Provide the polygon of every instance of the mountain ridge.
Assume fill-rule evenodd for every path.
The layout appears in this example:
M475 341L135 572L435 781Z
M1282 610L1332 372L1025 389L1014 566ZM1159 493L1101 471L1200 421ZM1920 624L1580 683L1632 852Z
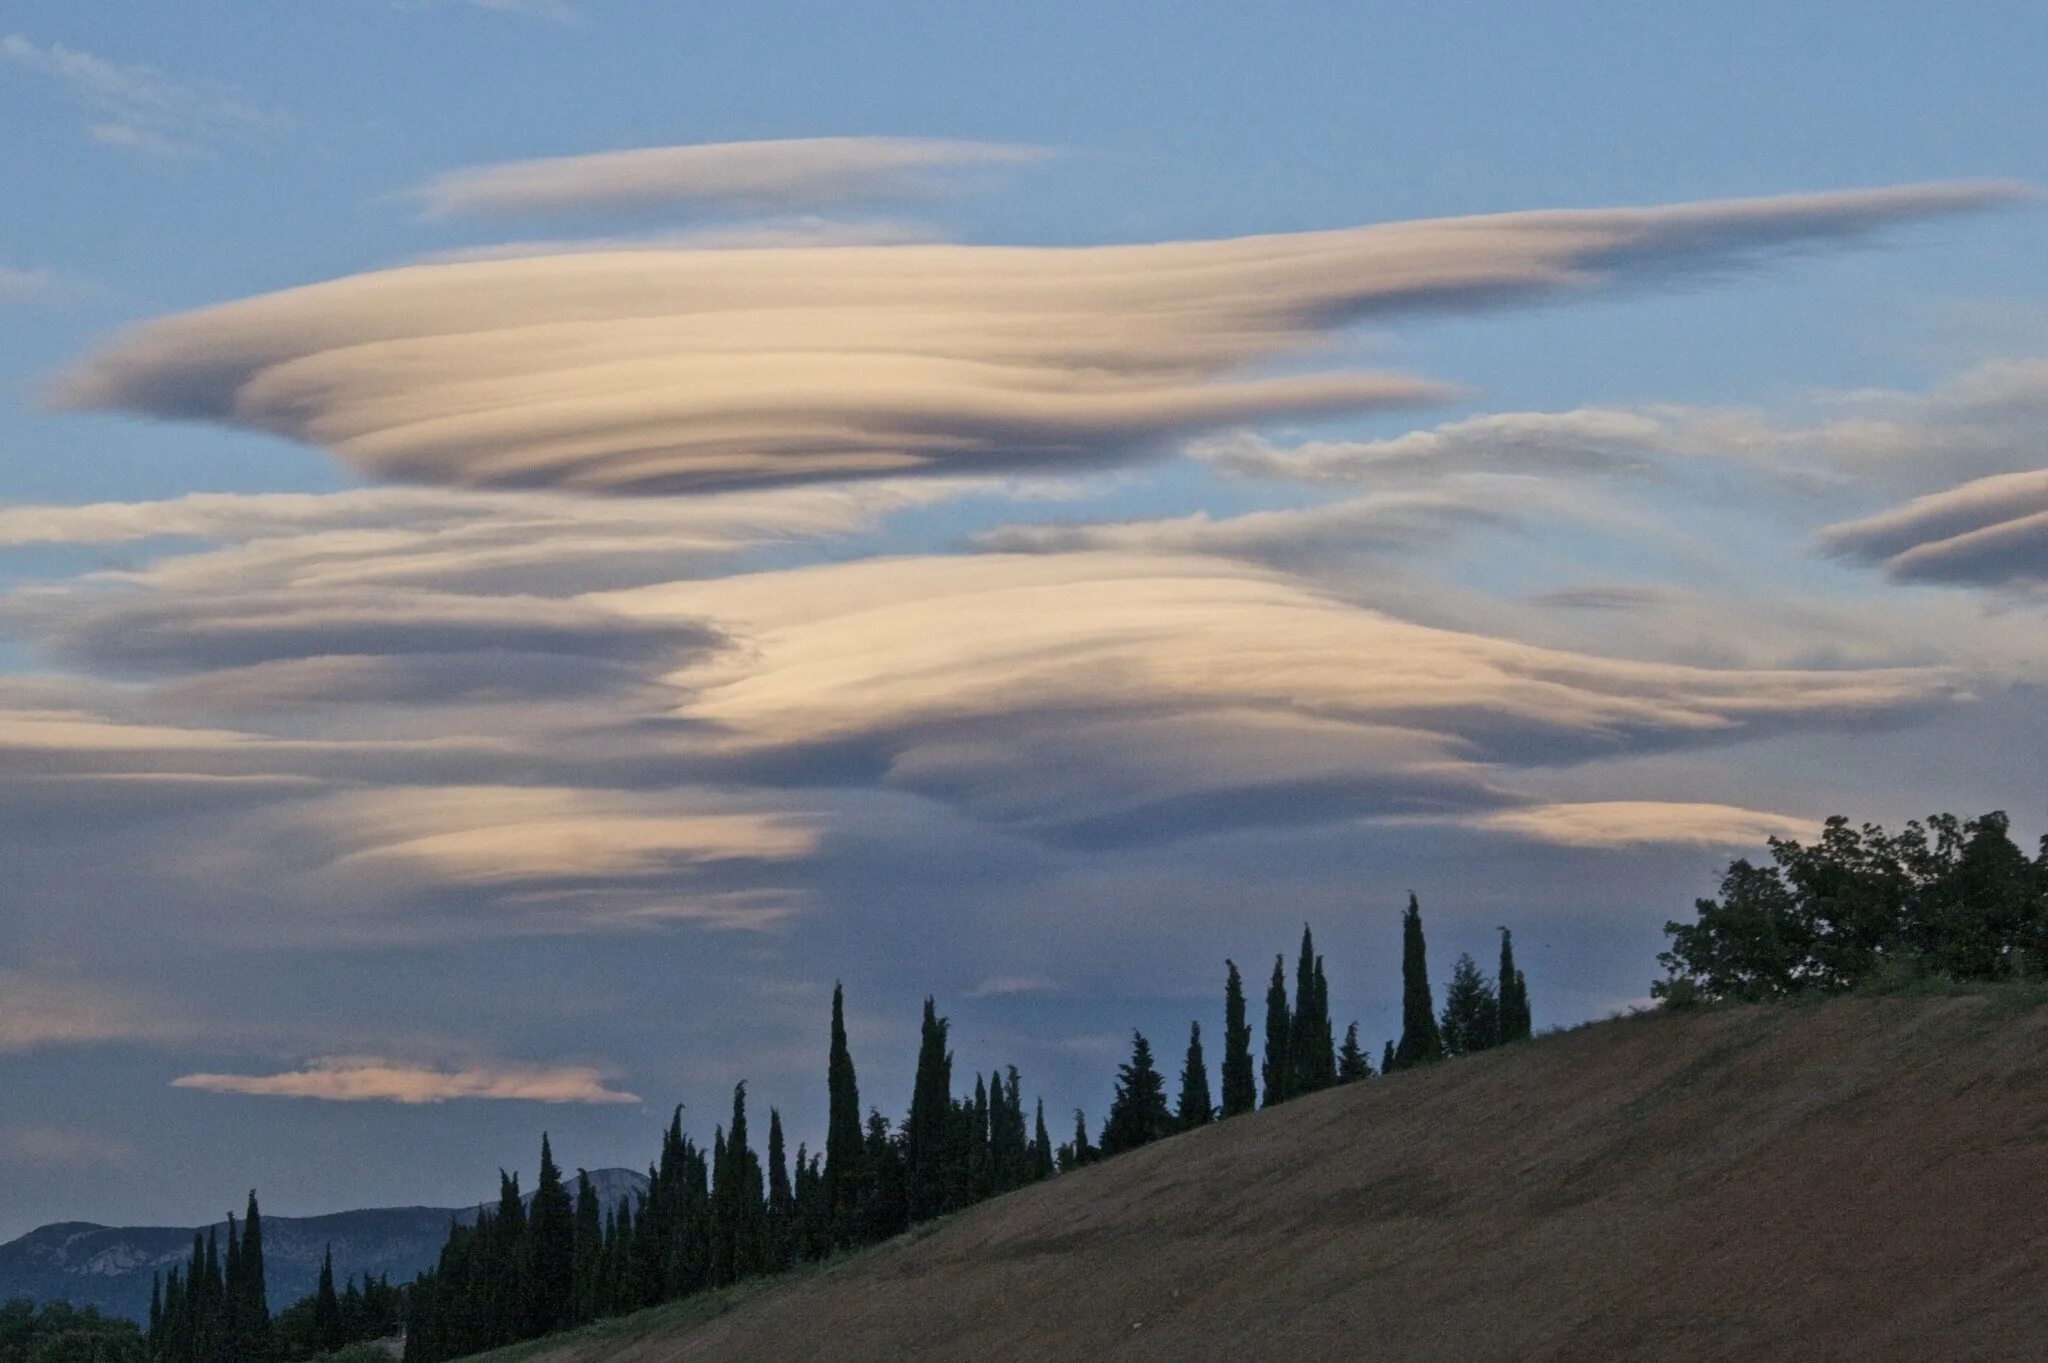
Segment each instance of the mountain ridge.
M152 1275L186 1263L194 1233L225 1232L225 1219L198 1227L112 1226L86 1221L50 1222L0 1246L0 1301L23 1296L38 1300L62 1299L140 1321L146 1317ZM304 1217L264 1215L266 1284L274 1311L314 1290L322 1256L332 1245L337 1278L389 1275L395 1285L434 1263L452 1220L468 1221L495 1200L461 1207L407 1206L353 1209ZM597 1196L609 1207L622 1195L643 1196L647 1176L631 1169L611 1168L589 1171Z

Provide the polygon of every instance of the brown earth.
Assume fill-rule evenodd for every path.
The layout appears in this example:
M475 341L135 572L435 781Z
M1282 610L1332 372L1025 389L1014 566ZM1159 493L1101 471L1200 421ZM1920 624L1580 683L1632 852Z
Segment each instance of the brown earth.
M544 1345L523 1355L553 1363L681 1363L685 1360L1374 1360L2048 1360L2048 1009L1965 997L1877 1000L1624 1018L1423 1071L1353 1085L1171 1140L1000 1199L737 1303L711 1320Z

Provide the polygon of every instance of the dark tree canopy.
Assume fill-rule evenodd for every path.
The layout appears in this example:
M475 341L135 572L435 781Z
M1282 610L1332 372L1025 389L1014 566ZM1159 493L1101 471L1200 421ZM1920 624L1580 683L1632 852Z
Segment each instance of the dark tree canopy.
M1851 989L1879 974L1924 974L1956 980L1993 981L2048 970L2048 839L2032 861L2012 842L2006 814L1995 811L1965 822L1947 814L1910 822L1895 836L1874 823L1853 828L1844 817L1830 818L1815 843L1772 838L1769 866L1736 859L1724 874L1718 898L1698 900L1694 923L1668 922L1669 948L1658 958L1667 975L1651 987L1656 997L1761 1000L1807 991L1830 993Z

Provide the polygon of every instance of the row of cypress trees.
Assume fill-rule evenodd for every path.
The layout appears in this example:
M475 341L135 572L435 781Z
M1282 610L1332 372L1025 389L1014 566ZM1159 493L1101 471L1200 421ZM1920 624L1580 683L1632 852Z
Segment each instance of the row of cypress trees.
M190 1258L182 1270L174 1267L165 1281L153 1280L146 1339L151 1357L169 1363L258 1363L271 1357L271 1323L264 1272L262 1223L255 1192L250 1191L244 1220L239 1227L231 1213L227 1218L227 1245L223 1256L216 1231L195 1232Z
M828 1120L823 1152L787 1151L779 1112L770 1108L765 1163L750 1141L746 1084L736 1085L730 1117L705 1151L683 1132L680 1106L673 1113L643 1196L604 1207L580 1171L572 1192L543 1135L538 1182L529 1200L502 1170L499 1202L470 1225L455 1224L435 1266L410 1288L405 1363L434 1363L732 1283L901 1233L912 1225L1170 1135L1374 1074L1353 1022L1335 1045L1324 964L1305 925L1289 1000L1284 956L1277 957L1267 996L1264 1055L1255 1072L1243 981L1235 962L1227 962L1220 1102L1213 1096L1199 1022L1192 1024L1176 1102L1171 1102L1148 1040L1137 1032L1097 1145L1077 1109L1072 1139L1054 1147L1040 1099L1028 1117L1016 1067L976 1076L971 1095L956 1095L948 1022L926 998L910 1108L900 1124L862 1106L839 987L833 993L827 1065ZM1529 1035L1528 996L1505 929L1497 982L1461 957L1440 1019L1432 1006L1419 908L1412 894L1404 920L1404 1026L1399 1044L1387 1043L1382 1069L1406 1069Z
M1212 1103L1199 1021L1192 1024L1176 1103L1171 1108L1147 1038L1134 1032L1132 1058L1120 1067L1114 1099L1099 1148L1089 1146L1084 1119L1077 1111L1075 1139L1057 1152L1062 1170L1218 1119L1250 1112L1257 1103L1242 978L1234 962L1226 962L1225 1027L1221 1106ZM1433 1009L1419 907L1412 895L1404 920L1404 1027L1399 1045L1389 1041L1382 1055L1382 1070L1390 1072L1478 1051L1532 1035L1526 978L1514 963L1511 932L1503 928L1499 976L1488 980L1468 954L1461 955L1453 972L1441 1017ZM1284 957L1277 957L1268 991L1264 1054L1260 1068L1265 1106L1374 1075L1374 1068L1359 1042L1357 1022L1349 1023L1341 1047L1334 1044L1323 958L1316 953L1311 930L1305 925L1295 972L1296 991L1290 1007Z
M400 1327L404 1316L403 1293L387 1280L366 1275L360 1290L351 1275L345 1292L336 1292L331 1250L325 1255L315 1292L272 1317L265 1277L263 1223L255 1191L251 1190L242 1223L228 1215L224 1255L217 1231L196 1232L187 1264L173 1268L167 1277L154 1276L144 1346L153 1363L271 1363L328 1353L354 1342L384 1337Z

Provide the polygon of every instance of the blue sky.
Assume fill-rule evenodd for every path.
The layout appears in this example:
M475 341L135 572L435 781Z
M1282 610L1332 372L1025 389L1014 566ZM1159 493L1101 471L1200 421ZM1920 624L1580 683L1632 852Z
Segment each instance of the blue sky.
M1598 1016L1646 993L1661 928L1735 855L1836 811L1887 819L2003 805L2037 835L2048 294L2037 186L2048 184L2043 22L2032 4L1162 6L648 5L586 0L129 4L93 2L0 17L0 526L0 818L10 850L0 928L0 1237L51 1219L198 1221L255 1181L280 1212L474 1197L549 1127L572 1164L638 1163L670 1102L710 1111L739 1077L810 1137L822 1114L822 1000L845 978L868 1100L902 1108L917 1000L937 991L966 1069L1016 1062L1053 1112L1101 1108L1128 1027L1171 1049L1191 1016L1212 1024L1224 954L1256 976L1313 919L1344 1014L1376 1045L1394 1023L1394 910L1421 893L1439 973L1514 922L1543 1024ZM553 197L484 208L430 191L514 162L697 147L756 178L737 198L704 157L525 167ZM353 1067L422 1102L297 1099ZM1582 216L1367 232L1373 225L1557 209ZM570 1102L454 1096L454 1074ZM1299 267L1297 234L1327 231L1325 266Z

